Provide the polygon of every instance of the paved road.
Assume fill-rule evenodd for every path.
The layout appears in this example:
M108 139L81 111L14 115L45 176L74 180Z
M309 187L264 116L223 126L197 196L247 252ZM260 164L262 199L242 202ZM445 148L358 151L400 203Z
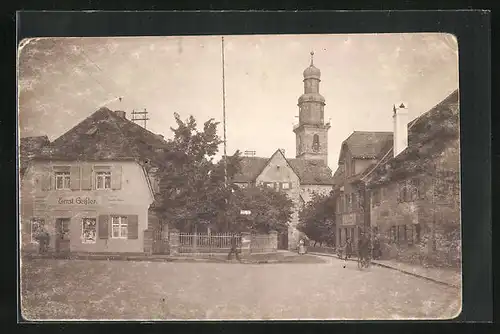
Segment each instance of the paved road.
M320 264L262 264L258 265L219 263L158 263L115 261L96 261L32 260L25 264L23 280L23 314L29 318L155 319L359 319L450 318L458 315L460 307L460 291L388 269L375 267L362 271L357 269L356 263L350 261L344 269L344 263L336 258L324 257L325 262Z

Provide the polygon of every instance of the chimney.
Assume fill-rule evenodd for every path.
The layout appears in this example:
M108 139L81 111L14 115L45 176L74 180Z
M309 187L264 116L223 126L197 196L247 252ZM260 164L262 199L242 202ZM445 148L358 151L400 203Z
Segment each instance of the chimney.
M116 115L122 118L126 118L126 112L124 111L118 110L114 112L116 113Z
M408 106L404 103L400 103L393 106L393 153L395 157L408 147L408 142Z

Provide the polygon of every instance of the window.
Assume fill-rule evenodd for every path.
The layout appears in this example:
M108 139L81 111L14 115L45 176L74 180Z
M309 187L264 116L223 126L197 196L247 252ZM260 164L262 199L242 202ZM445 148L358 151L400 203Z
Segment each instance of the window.
M96 218L83 218L82 221L82 243L87 244L91 244L96 243L96 226L97 226L96 222Z
M389 238L390 242L393 243L397 243L398 241L398 239L397 226L391 226L389 233L390 233Z
M121 216L113 216L112 219L112 238L125 239L127 238L128 234L128 226L127 217Z
M351 212L352 208L352 198L351 194L348 194L347 197L347 210L345 211L350 212Z
M416 243L420 243L421 239L421 225L419 224L418 223L415 227L415 235L416 239L415 241Z
M419 199L419 179L412 179L410 182L411 197L410 198L411 201L415 201Z
M412 245L414 242L414 233L415 225L411 224L407 229L407 240L409 245Z
M111 172L105 171L107 172L101 171L100 172L96 172L96 189L110 189L111 187Z
M71 181L70 172L56 172L55 175L55 179L56 183L55 185L57 190L64 189L70 189L70 183Z
M352 211L354 211L358 209L358 198L356 193L353 193L352 196Z
M44 219L34 218L33 218L30 223L31 233L30 231L31 237L31 242L34 243L38 243L38 239L37 241L38 236L43 229L45 224L45 223Z
M290 183L286 182L284 183L282 183L282 189L283 189L287 190L291 188L290 185Z
M318 152L320 148L319 137L319 135L318 134L314 134L313 139L313 146L312 144L313 151Z
M373 191L372 200L373 206L378 206L380 204L381 200L381 193L380 189L374 189Z

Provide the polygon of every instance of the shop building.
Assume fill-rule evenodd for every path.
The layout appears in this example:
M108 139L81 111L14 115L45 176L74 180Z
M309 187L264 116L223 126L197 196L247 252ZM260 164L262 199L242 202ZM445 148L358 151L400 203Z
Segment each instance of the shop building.
M362 181L363 176L369 171L371 167L381 160L392 145L393 135L391 132L376 132L354 131L342 144L338 162L338 168L334 174L334 192L336 200L336 238L335 242L337 246L344 246L349 238L352 243L353 249L356 250L359 237L369 221L369 205L364 183Z
M20 215L21 245L22 251L38 251L37 234L43 229L50 234L49 251L60 252L117 252L138 253L150 250L151 240L147 240L148 231L151 230L151 209L158 191L157 181L155 173L168 146L161 136L152 133L127 119L124 112L102 108L45 147L31 159L22 177L20 196Z

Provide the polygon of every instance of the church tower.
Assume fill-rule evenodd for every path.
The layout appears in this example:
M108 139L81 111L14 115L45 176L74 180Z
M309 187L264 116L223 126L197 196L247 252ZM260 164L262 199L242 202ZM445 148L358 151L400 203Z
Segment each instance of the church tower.
M293 130L296 135L296 158L323 160L327 165L328 159L328 131L330 127L329 123L325 124L324 119L324 113L325 99L319 92L320 77L321 73L319 69L314 66L313 61L314 52L311 52L311 62L309 67L305 69L303 73L304 79L304 92L298 100L299 114L299 124L295 125Z

